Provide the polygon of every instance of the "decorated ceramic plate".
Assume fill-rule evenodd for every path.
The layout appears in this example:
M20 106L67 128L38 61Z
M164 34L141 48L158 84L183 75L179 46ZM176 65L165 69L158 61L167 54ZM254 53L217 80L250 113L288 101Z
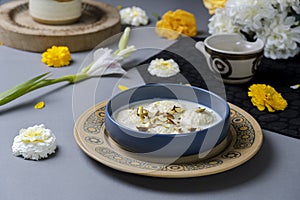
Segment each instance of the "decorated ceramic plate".
M74 128L74 136L77 143L82 150L89 156L99 162L114 169L125 172L148 176L168 178L183 178L203 176L214 174L226 171L245 163L255 155L261 147L263 138L262 131L259 125L254 118L245 111L235 105L229 104L231 109L231 124L229 137L208 155L199 158L199 155L186 157L181 158L177 160L154 158L148 157L128 151L120 146L111 139L105 129L104 120L106 102L102 102L83 113L78 119Z

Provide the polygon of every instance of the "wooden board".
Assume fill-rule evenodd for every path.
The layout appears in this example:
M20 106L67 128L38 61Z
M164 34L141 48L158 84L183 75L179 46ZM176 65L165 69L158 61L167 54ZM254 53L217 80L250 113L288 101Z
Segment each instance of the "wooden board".
M113 7L107 4L100 2L83 0L82 5L82 15L77 23L66 25L49 25L41 24L33 20L28 11L28 0L22 0L18 1L12 1L0 6L0 42L4 43L4 45L18 49L36 52L42 52L54 45L61 45L68 46L71 52L83 51L92 49L106 39L120 32L121 28L119 12Z

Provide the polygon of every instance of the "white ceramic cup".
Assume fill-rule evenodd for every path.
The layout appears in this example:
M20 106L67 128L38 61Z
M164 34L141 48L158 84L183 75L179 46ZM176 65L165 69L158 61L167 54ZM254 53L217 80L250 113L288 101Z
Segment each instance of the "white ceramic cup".
M82 11L81 0L29 0L29 12L33 19L38 22L45 24L55 25L56 24L68 24L76 22L80 17Z
M206 58L210 70L219 75L215 77L219 77L221 76L224 83L235 84L239 84L247 82L252 79L257 70L263 55L264 44L262 40L258 39L254 42L249 42L244 39L240 34L232 33L222 33L218 34L215 34L208 37L203 42L201 41L196 43L195 46L197 49L201 51Z

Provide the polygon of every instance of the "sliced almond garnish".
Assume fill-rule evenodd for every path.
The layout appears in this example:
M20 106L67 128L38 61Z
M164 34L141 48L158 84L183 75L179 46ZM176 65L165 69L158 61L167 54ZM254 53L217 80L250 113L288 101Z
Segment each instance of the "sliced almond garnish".
M188 131L192 132L196 131L196 128L189 128Z
M176 125L176 124L172 119L168 118L167 118L166 122L170 124L172 124Z
M171 119L175 119L175 118L172 114L168 113L166 113L166 117Z
M140 131L144 132L148 131L148 127L137 127L139 126L135 127Z

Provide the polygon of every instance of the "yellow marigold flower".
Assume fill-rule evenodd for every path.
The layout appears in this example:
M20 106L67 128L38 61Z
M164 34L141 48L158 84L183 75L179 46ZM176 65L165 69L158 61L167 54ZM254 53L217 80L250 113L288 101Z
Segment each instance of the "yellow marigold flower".
M248 97L252 97L251 101L253 105L257 107L260 111L262 111L266 108L267 108L269 112L274 112L277 110L284 110L287 106L288 104L286 100L282 97L280 93L277 92L274 88L269 85L263 84L254 84L249 87Z
M216 9L219 8L224 8L227 1L228 0L203 0L204 6L209 10L209 14L212 14L210 15L214 14Z
M167 12L163 15L161 20L157 22L156 27L156 33L161 36L167 38L171 40L175 39L181 34L188 36L195 36L197 33L196 20L194 15L193 14L183 10L179 9L178 8L175 12L171 11Z
M70 52L67 46L52 46L52 47L47 49L47 51L42 54L42 62L46 64L50 67L60 67L69 65L71 60L72 60Z

